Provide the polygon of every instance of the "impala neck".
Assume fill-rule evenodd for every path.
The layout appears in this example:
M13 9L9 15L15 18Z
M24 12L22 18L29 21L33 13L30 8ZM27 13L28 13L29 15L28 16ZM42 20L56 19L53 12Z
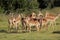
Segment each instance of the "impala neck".
M60 16L60 14L58 14L55 19L55 20L59 18Z

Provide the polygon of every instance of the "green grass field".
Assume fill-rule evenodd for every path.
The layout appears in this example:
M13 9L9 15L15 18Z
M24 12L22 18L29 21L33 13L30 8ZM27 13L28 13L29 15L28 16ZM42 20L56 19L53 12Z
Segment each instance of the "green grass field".
M0 40L60 40L60 18L56 20L57 24L56 22L56 26L54 26L54 30L53 31L53 27L48 27L48 30L43 29L39 32L36 31L28 33L29 32L24 33L18 32L20 33L6 33L6 32L8 28L7 16L2 14L0 14ZM59 11L60 8L55 8L48 11L50 11L56 13L58 13L60 10ZM55 32L55 33L52 32L56 31Z

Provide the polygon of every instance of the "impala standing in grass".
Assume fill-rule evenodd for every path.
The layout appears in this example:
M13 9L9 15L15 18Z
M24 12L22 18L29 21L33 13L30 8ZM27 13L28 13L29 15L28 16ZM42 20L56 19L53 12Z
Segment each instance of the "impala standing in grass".
M51 14L48 12L46 12L46 16L45 17L47 20L48 21L50 22L50 26L53 25L51 26L55 25L56 27L56 21L60 16L60 14L59 14L56 16L52 14ZM53 29L54 31L54 26Z
M21 15L19 14L20 15L10 17L8 20L9 25L9 29L11 32L11 28L15 28L17 32L18 27L19 28L21 21Z

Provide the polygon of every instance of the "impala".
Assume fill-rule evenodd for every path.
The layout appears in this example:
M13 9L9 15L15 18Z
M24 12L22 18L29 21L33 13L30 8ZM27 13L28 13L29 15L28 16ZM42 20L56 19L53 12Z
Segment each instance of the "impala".
M21 22L21 15L16 15L18 16L13 16L8 19L9 25L10 32L12 27L17 29L16 30L16 32Z
M9 16L8 21L9 25L9 29L7 30L11 31L11 27L12 29L14 27L14 23L15 19L13 16L13 14Z
M53 26L54 23L56 27L56 21L60 16L60 14L59 14L56 16L48 13L47 12L45 17L47 20L48 21L51 23L49 24ZM53 27L53 29L54 29L54 28Z
M48 22L47 20L41 13L39 17L38 15L38 19L40 24L40 30L43 26L44 27L47 29L48 25L47 26Z

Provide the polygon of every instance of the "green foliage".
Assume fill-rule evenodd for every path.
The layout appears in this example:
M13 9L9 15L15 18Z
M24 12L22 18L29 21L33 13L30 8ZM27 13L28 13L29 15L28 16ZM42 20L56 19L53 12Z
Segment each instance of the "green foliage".
M0 14L3 13L4 9L3 11L3 8L0 7Z
M4 12L5 12L9 10L14 12L18 11L19 12L32 11L38 9L39 10L40 9L39 6L40 4L41 6L44 5L42 4L47 5L47 9L51 9L52 4L54 7L54 1L56 0L0 0L0 6L2 10L3 8ZM1 9L0 13L2 11L3 12ZM41 2L38 2L39 1Z
M38 4L37 0L32 0L30 4L31 8L33 9L37 9L38 8Z
M10 10L11 11L15 11L20 10L18 11L23 12L27 10L34 9L38 8L38 4L37 0L0 0L1 1L0 4L1 8L2 8L6 11Z

